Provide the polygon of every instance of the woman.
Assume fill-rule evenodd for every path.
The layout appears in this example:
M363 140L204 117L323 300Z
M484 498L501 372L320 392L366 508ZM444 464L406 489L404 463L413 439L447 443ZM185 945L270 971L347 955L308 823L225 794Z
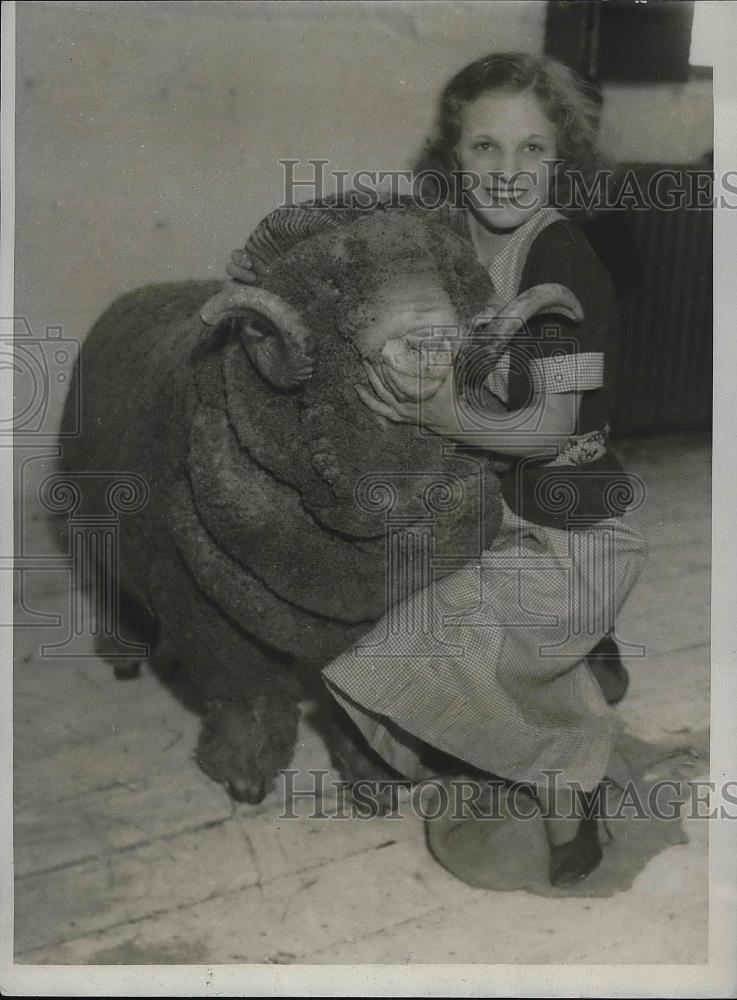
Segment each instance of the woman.
M596 818L587 813L587 797L575 791L593 792L603 778L618 727L587 662L617 651L610 637L615 618L640 573L646 555L643 539L612 511L607 498L623 471L608 447L606 346L612 303L610 280L576 224L565 217L577 170L584 182L596 165L595 126L598 106L569 70L554 61L520 54L493 54L466 67L449 82L442 94L437 126L421 166L434 169L454 202L440 211L473 242L479 260L489 269L498 297L507 302L530 286L553 281L568 286L583 306L584 322L555 331L538 320L515 337L486 386L497 402L482 413L481 427L468 434L461 416L464 405L451 378L420 408L396 398L374 370L368 370L371 391L358 388L364 404L388 420L416 423L455 442L484 448L508 459L511 467L503 478L504 516L498 537L477 566L452 573L433 586L436 626L455 654L441 658L424 656L422 637L400 634L389 651L382 621L357 649L346 651L323 670L323 680L375 750L405 777L422 776L421 749L427 743L485 772L536 785L550 846L550 881L563 886L587 875L602 859ZM248 281L248 259L236 251L229 274ZM615 658L613 679L621 695L626 676ZM365 648L382 639L382 654L367 657ZM572 500L562 511L560 495Z

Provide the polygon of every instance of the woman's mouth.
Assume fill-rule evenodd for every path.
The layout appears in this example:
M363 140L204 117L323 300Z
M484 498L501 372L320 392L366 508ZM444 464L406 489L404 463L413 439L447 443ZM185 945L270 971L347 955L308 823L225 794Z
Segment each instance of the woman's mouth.
M506 204L515 204L523 208L525 197L528 193L525 189L511 188L489 188L485 189L486 192L492 205L501 203Z

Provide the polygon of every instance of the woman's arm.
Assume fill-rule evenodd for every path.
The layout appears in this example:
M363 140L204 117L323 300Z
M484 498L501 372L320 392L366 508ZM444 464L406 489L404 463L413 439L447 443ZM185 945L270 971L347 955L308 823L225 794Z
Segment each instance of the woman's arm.
M470 432L452 431L446 435L461 443L477 446L496 453L513 457L554 456L559 448L575 435L581 392L571 391L562 393L534 393L529 406L506 413L474 410L474 424L482 426ZM444 433L438 428L437 433Z
M385 386L374 369L367 362L366 367L373 393L358 385L357 391L363 402L374 412L393 422L413 423L444 437L501 454L515 457L538 456L551 456L575 433L581 392L575 391L558 393L546 392L543 388L535 390L528 406L509 412L500 413L489 410L469 409L468 405L456 395L453 377L447 377L436 394L421 404L402 402Z

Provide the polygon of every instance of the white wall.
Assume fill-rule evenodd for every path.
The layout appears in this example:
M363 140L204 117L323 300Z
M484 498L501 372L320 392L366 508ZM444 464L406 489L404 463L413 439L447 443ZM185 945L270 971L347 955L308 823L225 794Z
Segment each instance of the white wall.
M465 63L491 50L543 51L545 6L544 2L352 2L214 3L19 3L17 9L17 175L16 314L25 315L38 334L48 325L61 325L67 336L80 337L116 294L147 282L222 275L231 248L243 243L255 223L281 199L281 158L326 158L338 169L404 169L429 128L440 86ZM710 146L711 113L708 81L677 88L608 88L604 122L605 138L620 158L651 160L696 158Z
M467 62L494 49L542 50L544 3L340 3L19 3L17 15L17 163L16 312L27 315L34 329L60 323L68 336L81 336L114 295L146 282L223 275L231 248L242 245L254 224L280 200L282 174L278 159L320 157L345 170L405 168L431 121L436 96L444 81Z
M682 84L628 85L605 85L601 141L603 148L618 159L625 162L691 163L697 161L714 147L713 122L712 83L711 79L695 79Z

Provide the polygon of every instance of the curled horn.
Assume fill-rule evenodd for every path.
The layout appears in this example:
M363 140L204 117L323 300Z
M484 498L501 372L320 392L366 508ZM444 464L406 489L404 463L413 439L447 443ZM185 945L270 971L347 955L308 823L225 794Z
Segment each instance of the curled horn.
M207 326L217 326L229 317L240 321L240 335L249 356L261 375L276 388L291 389L300 386L310 378L314 367L312 338L308 329L295 309L278 296L261 288L230 282L221 291L207 301L200 312L200 317Z
M228 282L223 289L206 303L199 316L206 325L214 326L229 318L241 319L240 334L250 358L264 378L277 388L288 389L295 388L309 379L313 369L313 348L310 333L298 313L281 298L261 288ZM355 212L341 208L328 200L278 209L270 213L260 222L247 241L245 248L252 260L257 278L263 280L272 268L303 240L341 227L355 218Z
M574 322L581 322L584 316L582 307L575 295L565 286L553 282L534 286L521 294L510 303L500 308L496 303L474 318L470 325L470 340L459 349L454 368L456 385L466 398L480 404L483 398L483 385L507 348L513 336L534 316L540 314L558 314Z
M245 249L252 260L257 276L264 277L272 266L286 255L292 248L305 239L338 229L355 220L357 212L348 208L340 208L327 200L276 209L263 219L249 237Z

